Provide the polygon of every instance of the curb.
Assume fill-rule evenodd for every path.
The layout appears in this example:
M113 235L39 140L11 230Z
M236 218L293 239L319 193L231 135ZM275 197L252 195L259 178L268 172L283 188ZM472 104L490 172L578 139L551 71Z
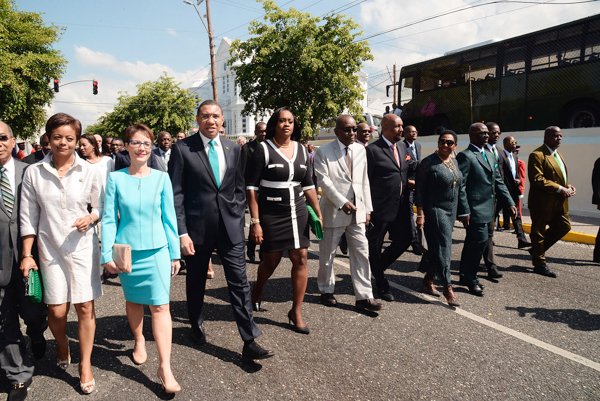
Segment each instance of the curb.
M596 236L589 234L582 233L578 232L570 231L561 239L562 241L579 243L591 245L595 245ZM523 223L523 229L527 234L531 234L531 224ZM502 219L499 220L502 222ZM512 228L512 223L511 226Z

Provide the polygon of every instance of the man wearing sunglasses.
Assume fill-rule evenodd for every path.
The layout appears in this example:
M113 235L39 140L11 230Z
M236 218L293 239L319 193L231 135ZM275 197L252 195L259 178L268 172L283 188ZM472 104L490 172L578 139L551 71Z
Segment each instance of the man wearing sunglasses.
M466 286L471 294L478 296L483 296L483 286L478 282L477 271L489 238L488 225L492 220L495 213L496 200L503 206L509 207L514 217L516 213L516 207L499 173L494 155L486 146L490 135L488 127L482 123L473 123L469 129L469 135L470 143L468 148L458 154L456 158L465 183L467 202L459 202L458 215L466 229L466 236L462 252L460 266L460 283Z

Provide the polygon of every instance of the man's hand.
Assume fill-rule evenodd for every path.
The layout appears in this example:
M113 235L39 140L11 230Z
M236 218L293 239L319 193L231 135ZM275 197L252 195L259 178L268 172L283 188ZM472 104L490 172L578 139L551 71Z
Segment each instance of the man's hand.
M416 227L421 230L424 224L424 215L417 215L416 218Z
M195 254L195 249L192 241L189 235L183 235L180 239L180 245L182 253L185 256L191 256Z
M470 222L470 215L464 215L466 216L462 216L458 217L458 220L461 221L461 222L465 228L468 227L468 226Z
M348 201L342 206L342 210L344 213L349 215L356 212L357 208L356 207L352 202Z
M415 180L413 179L408 179L407 182L409 189L414 189L416 184L415 185Z
M575 196L576 194L576 188L572 185L569 184L568 187L570 191L571 195L569 196Z
M370 223L371 219L371 215L372 214L368 213L366 215L365 227L368 227ZM599 207L600 209L600 204Z
M514 205L510 207L511 214L513 218L516 218L517 216L518 211L516 205L515 207Z
M514 180L515 184L520 185L521 183L521 179L519 178L515 178Z

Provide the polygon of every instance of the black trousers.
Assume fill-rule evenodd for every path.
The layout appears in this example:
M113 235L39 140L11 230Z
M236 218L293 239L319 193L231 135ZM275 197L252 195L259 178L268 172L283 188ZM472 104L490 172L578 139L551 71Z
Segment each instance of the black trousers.
M483 253L488 241L488 235L490 222L486 223L470 223L466 229L466 236L461 256L460 269L460 274L466 282L475 284L478 283L477 274L478 269Z
M204 318L204 299L209 258L215 249L222 262L231 304L233 308L234 316L242 340L249 341L261 335L261 331L254 322L252 312L250 286L246 274L246 265L244 255L244 242L233 244L229 239L224 224L221 220L219 226L215 228L215 235L211 236L205 244L194 244L195 250L195 255L185 257L187 266L186 291L188 315L192 329L197 335L202 329Z

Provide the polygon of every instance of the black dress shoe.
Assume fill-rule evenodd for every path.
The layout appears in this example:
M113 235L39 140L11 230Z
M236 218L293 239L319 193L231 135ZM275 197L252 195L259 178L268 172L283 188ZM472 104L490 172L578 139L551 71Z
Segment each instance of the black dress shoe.
M425 249L421 244L417 243L413 243L412 246L412 253L419 256L423 255L425 251Z
M325 306L332 307L337 305L337 301L334 296L334 294L329 293L325 293L320 295L320 302Z
M190 336L191 339L196 345L201 346L206 344L207 342L206 336L203 330L201 329L200 331L196 331L192 329Z
M535 267L533 268L534 273L548 277L554 278L558 277L556 273L550 270L546 264L543 264L543 265Z
M249 262L253 263L257 263L256 262L255 252L251 252L253 253L247 253L247 255Z
M35 339L31 338L31 345L32 353L35 359L41 359L45 356L46 348L47 342L46 344L46 340L43 336L43 335L39 338Z
M16 383L12 384L6 401L22 401L26 399L27 395L28 389L32 382L31 378L24 383Z
M488 268L488 278L493 279L503 278L503 274L498 271L498 267L495 265L493 265Z
M474 284L480 285L481 289L485 289L485 286L482 284L478 282L472 283L473 282L468 282L462 275L459 280L459 285L463 286L468 287Z
M391 292L387 291L380 291L379 294L380 298L385 301L388 302L393 302L395 299Z
M374 299L365 299L361 300L357 300L355 304L355 310L360 311L368 311L375 312L379 311L383 309L383 305L378 301Z
M518 249L528 248L532 246L532 245L529 241L523 240L518 240Z
M468 289L469 293L476 296L482 297L484 294L483 289L481 285L476 283L474 283L470 285L469 284Z
M261 347L256 341L252 340L245 343L243 348L242 355L242 359L246 361L250 361L257 360L266 359L274 356L274 352Z

